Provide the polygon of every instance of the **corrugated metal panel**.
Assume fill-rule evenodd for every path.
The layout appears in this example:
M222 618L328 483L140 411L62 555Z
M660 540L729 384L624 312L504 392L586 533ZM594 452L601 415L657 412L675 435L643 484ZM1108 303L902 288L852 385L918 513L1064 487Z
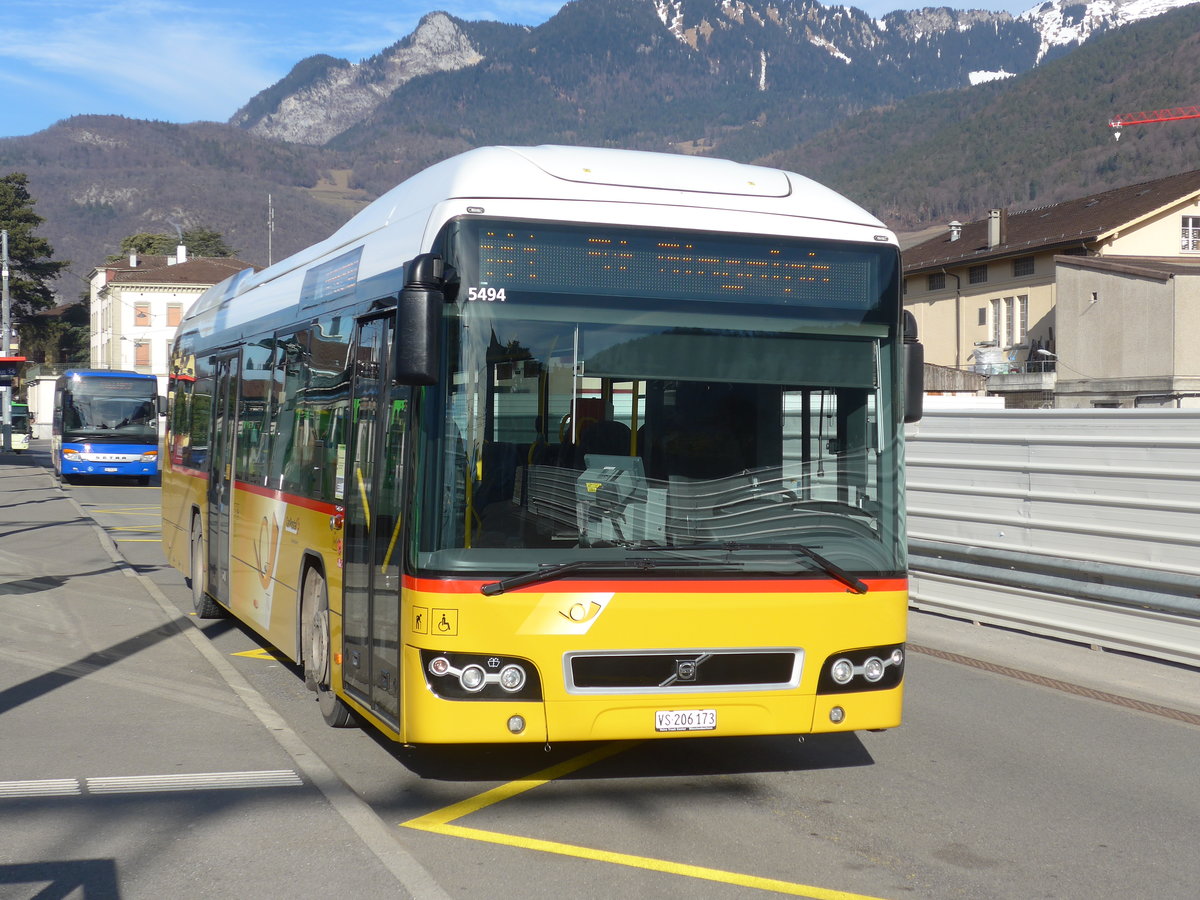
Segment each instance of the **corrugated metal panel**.
M909 535L914 542L945 542L1027 555L1030 570L1037 571L1036 556L1145 569L1151 582L1157 573L1171 573L1176 584L1194 579L1200 596L1200 410L1004 410L931 413L909 430L907 447ZM988 611L984 619L1012 624L1019 608L1029 625L1041 628L1047 621L1096 613L1105 624L1078 621L1068 627L1060 622L1050 632L1147 653L1142 637L1124 639L1111 625L1123 617L1131 629L1140 628L1128 620L1137 612L1104 610L1077 597L1056 596L1070 608L1030 613L1027 593L979 600L988 588L959 579L923 578L914 576L914 604L969 612L973 604ZM1004 594L1004 576L991 564L980 563L978 579ZM1200 620L1193 635L1183 637L1197 648L1188 661L1200 662ZM920 553L914 553L913 569L920 573ZM1085 566L1080 565L1080 581L1090 580ZM1164 648L1179 643L1174 639L1163 639ZM1163 657L1180 659L1173 648Z

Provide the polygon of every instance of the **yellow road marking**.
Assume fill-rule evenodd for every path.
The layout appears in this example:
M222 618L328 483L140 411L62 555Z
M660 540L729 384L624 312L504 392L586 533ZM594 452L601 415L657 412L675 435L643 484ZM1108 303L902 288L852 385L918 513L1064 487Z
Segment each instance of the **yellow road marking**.
M419 817L400 823L404 827L461 838L615 864L687 877L820 900L879 900L864 895L699 866L551 841L494 832L451 824L456 820L620 753L640 742L614 742L536 773Z
M287 661L285 657L277 652L267 648L258 648L253 650L237 652L230 655L236 656L262 660Z

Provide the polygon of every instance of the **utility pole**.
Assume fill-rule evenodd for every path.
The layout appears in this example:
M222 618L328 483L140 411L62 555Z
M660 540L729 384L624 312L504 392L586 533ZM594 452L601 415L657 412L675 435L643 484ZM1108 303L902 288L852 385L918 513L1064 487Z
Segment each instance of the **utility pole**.
M267 224L268 238L268 266L272 265L273 261L273 236L275 225L275 221L272 195L268 193L268 220Z
M0 347L0 357L9 357L11 352L11 314L9 284L9 263L8 230L0 230L0 301L2 301L2 327L0 333L3 343ZM12 386L3 386L2 402L2 448L5 453L10 452L12 448L12 425L11 408Z

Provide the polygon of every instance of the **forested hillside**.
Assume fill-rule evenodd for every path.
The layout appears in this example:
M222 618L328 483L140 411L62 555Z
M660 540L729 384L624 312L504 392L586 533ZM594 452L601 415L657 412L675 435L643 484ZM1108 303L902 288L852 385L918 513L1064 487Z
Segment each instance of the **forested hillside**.
M898 229L913 229L936 223L981 218L989 208L1031 208L1200 167L1200 119L1128 128L1117 142L1107 122L1122 113L1200 103L1200 7L1194 6L1123 28L1013 80L917 97L895 107L867 112L787 150L765 156L764 162L800 171L850 194Z

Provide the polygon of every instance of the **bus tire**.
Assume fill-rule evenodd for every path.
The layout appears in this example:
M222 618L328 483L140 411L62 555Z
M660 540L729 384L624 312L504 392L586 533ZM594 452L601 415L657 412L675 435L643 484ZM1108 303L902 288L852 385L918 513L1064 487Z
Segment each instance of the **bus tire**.
M324 576L316 567L310 567L305 573L302 591L302 621L303 661L305 684L316 693L322 717L329 726L339 728L351 726L355 722L351 710L330 688L331 678L331 644L327 588Z
M207 570L202 531L199 516L193 518L190 539L191 572L189 580L192 593L193 605L197 617L207 619L220 618L223 614L223 608L206 593L206 574Z

